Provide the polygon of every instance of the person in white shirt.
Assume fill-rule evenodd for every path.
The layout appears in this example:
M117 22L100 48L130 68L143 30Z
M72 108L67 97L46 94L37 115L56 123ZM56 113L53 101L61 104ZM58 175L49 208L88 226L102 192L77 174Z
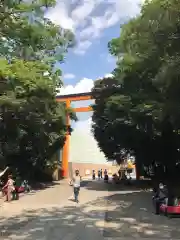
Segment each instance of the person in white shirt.
M75 202L79 203L77 202L79 202L78 198L80 189L81 181L81 177L79 173L79 170L75 170L75 174L73 178L72 177L72 181L74 192L74 198Z

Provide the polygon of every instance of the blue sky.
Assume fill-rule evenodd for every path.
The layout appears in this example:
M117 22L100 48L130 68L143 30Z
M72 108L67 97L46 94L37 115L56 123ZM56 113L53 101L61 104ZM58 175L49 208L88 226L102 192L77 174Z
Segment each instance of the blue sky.
M74 48L69 50L69 52L66 56L65 63L60 65L60 67L63 71L63 78L65 86L70 85L74 86L84 78L95 80L100 77L102 77L106 74L111 73L115 66L115 59L109 55L107 44L111 39L120 35L120 26L124 21L137 15L140 10L140 4L145 0L57 0L56 6L48 11L47 15L54 23L59 25L63 28L69 29L74 33L77 44ZM65 93L61 89L61 93ZM72 91L72 87L71 89L68 91Z
M61 69L62 69L64 74L72 73L72 74L76 76L72 79L65 78L64 83L65 85L70 84L75 84L81 79L85 77L88 78L95 80L99 77L112 72L115 66L115 58L109 54L107 45L110 40L115 37L119 37L120 30L119 25L116 25L107 30L105 30L101 39L95 40L91 46L89 48L84 55L78 55L73 53L73 49L70 49L69 54L68 52L67 57L65 63L60 65Z
M59 94L66 94L86 92L91 91L94 80L109 75L113 70L117 60L111 56L108 51L108 42L113 38L119 37L120 33L120 26L129 19L140 13L140 6L145 0L57 0L56 6L48 11L47 16L53 22L63 28L71 30L74 33L77 43L73 49L70 49L66 56L65 63L58 65L63 72L63 77L64 87L59 90ZM90 136L91 120L91 113L82 113L78 115L79 121L75 124L73 124L74 130L73 135L82 139L82 134L88 138L81 141L85 142L95 146L92 142L92 136ZM79 102L72 105L75 107L84 106L91 103L89 102ZM96 156L90 153L91 157ZM97 155L99 154L97 149Z

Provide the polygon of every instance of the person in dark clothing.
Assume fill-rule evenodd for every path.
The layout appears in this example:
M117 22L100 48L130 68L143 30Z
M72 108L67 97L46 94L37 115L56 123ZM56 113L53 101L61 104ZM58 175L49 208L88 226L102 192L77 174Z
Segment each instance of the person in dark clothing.
M108 182L109 179L107 170L105 168L104 173L104 182Z
M155 203L155 212L157 215L160 214L160 206L161 204L166 202L167 201L167 197L165 193L164 187L161 183L158 189L155 193L155 196L153 198L155 199L153 199Z
M107 170L105 168L104 173L104 178L107 174Z
M101 168L100 173L101 180L103 177L103 172Z
M93 170L92 173L92 179L95 180L95 170Z
M101 171L99 169L98 171L98 180L100 180L101 175Z

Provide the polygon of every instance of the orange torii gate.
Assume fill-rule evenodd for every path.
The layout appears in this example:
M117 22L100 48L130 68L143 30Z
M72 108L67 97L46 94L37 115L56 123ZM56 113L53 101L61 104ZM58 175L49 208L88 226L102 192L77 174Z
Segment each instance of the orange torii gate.
M67 108L71 107L71 102L75 101L92 100L93 100L91 92L87 92L85 93L74 94L62 95L56 96L56 100L59 102L63 102L65 103ZM68 132L67 132L66 136L66 140L63 148L62 155L62 163L63 177L68 177L68 164L69 156L70 140L70 136ZM92 111L92 108L89 106L85 107L72 108L76 112L87 112ZM70 119L68 115L67 118L66 123L68 127L70 124Z

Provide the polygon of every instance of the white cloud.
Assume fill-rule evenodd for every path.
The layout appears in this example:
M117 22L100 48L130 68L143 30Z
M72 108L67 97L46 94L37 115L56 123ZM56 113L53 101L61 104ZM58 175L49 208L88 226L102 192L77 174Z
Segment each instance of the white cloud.
M74 53L78 54L79 55L83 55L92 44L93 43L87 40L86 40L84 41L79 42L79 43L74 51Z
M113 76L113 74L109 73L110 74L105 74L104 78L105 77L106 78L112 78Z
M56 95L65 95L79 93L90 92L94 85L94 80L88 78L84 78L80 80L75 86L71 85L68 85L63 87L59 89L58 90L58 94ZM104 77L113 77L113 74L109 73L107 74L105 74ZM103 78L101 77L97 78L99 79Z
M62 26L63 28L72 30L76 35L77 41L78 39L77 49L75 49L75 54L84 54L91 45L94 38L98 38L102 35L103 30L115 25L124 19L128 18L133 17L138 14L140 10L140 6L145 0L83 0L79 1L77 0L58 0L55 8L50 9L46 16L51 19L54 23Z
M68 12L69 6L68 1L58 1L56 7L50 9L46 15L47 19L48 18L54 23L61 26L62 28L69 29L73 31L75 26L75 24L72 18L70 17L69 16Z
M67 79L74 79L75 77L75 75L71 73L66 73L68 74L64 74L64 78Z
M91 14L94 9L95 5L95 1L90 1L90 0L88 1L83 1L83 4L74 9L71 14L73 20L74 19L75 21L79 21L78 22L85 19L85 18Z
M59 90L60 95L72 94L77 93L90 92L94 85L94 83L92 79L84 78L78 82L75 86L72 85L68 85L64 87Z

